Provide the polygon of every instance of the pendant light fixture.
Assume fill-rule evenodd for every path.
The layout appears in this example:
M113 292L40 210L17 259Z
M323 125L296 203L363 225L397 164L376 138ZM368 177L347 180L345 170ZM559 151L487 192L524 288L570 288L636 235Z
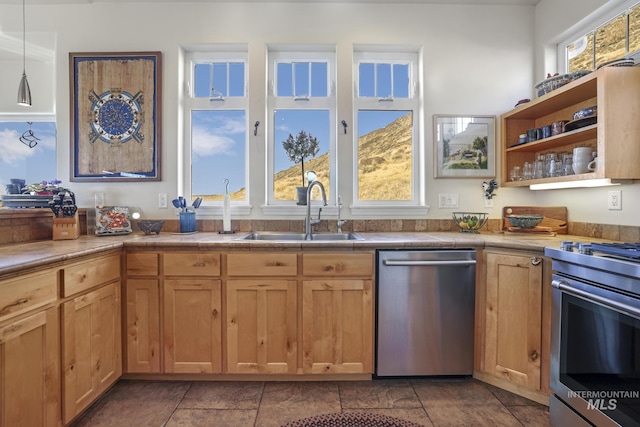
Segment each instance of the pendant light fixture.
M25 0L23 0L23 9L22 13L23 21L23 72L19 87L18 93L17 100L18 105L25 106L32 106L31 94L25 70L26 70L26 41L25 8Z

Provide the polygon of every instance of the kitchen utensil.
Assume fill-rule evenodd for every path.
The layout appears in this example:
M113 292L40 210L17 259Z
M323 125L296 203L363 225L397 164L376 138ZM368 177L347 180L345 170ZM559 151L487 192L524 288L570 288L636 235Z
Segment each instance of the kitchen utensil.
M192 205L194 209L198 209L199 208L201 204L203 199L201 197L197 197L192 204Z
M174 199L173 198L172 203L175 208L181 209L181 203L179 199Z

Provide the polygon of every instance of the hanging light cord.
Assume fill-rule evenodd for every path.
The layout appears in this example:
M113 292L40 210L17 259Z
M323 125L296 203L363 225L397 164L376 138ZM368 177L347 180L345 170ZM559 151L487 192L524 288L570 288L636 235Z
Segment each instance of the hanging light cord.
M23 5L22 17L23 19L23 75L26 75L26 31L25 4L25 0L22 1Z

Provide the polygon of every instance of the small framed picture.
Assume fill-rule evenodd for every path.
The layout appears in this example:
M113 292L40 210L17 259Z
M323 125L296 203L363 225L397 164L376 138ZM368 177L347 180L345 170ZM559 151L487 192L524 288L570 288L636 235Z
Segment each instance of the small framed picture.
M435 178L494 178L496 174L495 116L434 115L434 138Z

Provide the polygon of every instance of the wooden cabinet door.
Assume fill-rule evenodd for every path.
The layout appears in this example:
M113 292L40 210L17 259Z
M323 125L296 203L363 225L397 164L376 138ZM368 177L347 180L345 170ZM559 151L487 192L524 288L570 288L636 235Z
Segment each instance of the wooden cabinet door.
M61 401L59 343L59 321L58 308L51 308L22 319L0 325L0 427L25 426L57 426L61 424Z
M122 375L121 345L121 322L120 281L107 285L63 303L63 327L62 331L63 355L64 407L63 422L67 423L88 406Z
M126 372L133 373L160 373L160 310L159 281L155 279L134 279L128 278L126 286Z
M166 373L221 373L221 280L199 278L191 279L164 279L164 369Z
M297 365L297 323L296 280L229 280L226 285L226 348L228 373L296 373Z
M542 278L542 262L534 262L531 256L485 252L486 270L486 287L484 369L488 373L516 384L522 385L534 390L540 390L541 384Z
M373 323L372 280L357 280L339 279L337 280L304 280L302 286L303 300L302 304L303 320L303 373L373 373Z

